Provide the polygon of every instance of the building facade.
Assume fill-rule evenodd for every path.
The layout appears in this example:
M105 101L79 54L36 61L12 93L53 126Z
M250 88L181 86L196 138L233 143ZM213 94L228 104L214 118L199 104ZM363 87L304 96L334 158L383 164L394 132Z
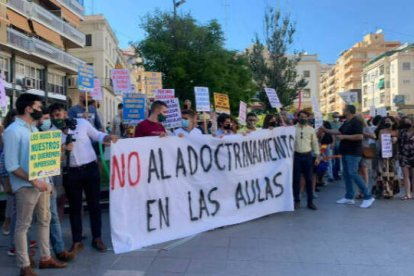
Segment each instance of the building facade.
M67 99L67 77L76 73L79 65L84 62L82 60L68 53L69 49L82 48L85 44L85 35L78 29L84 17L83 1L77 0L36 0L32 1L20 0L0 0L0 67L1 75L5 81L6 91L9 103L13 104L16 97L21 93L32 93L43 97L45 102L58 101L66 103Z
M112 121L117 112L117 105L122 102L122 97L115 95L112 84L111 75L112 69L128 69L128 64L124 57L123 53L118 46L118 41L115 34L107 21L103 15L90 15L84 17L84 21L80 25L79 29L85 34L86 38L85 48L79 49L71 49L70 53L84 60L88 64L93 65L95 77L100 79L103 99L100 103L99 111L102 115L101 122L105 125ZM78 103L79 97L79 92L77 88L77 76L72 76L69 82L69 93L72 104Z
M366 35L361 42L356 43L349 49L342 52L335 65L331 70L327 72L322 76L320 82L321 92L321 97L326 103L321 111L324 113L329 113L342 110L345 104L340 95L341 92L350 91L360 91L362 88L361 76L364 68L364 64L373 58L400 45L400 42L394 41L385 41L383 32L378 32ZM361 108L362 104L358 106Z
M391 113L395 114L398 111L412 110L414 106L414 44L406 44L389 51L388 51L374 58L366 64L363 72L362 79L363 88L362 89L362 111L367 114L374 108L384 108Z
M296 70L299 78L303 78L307 81L307 85L300 91L301 101L301 108L312 108L312 98L315 97L319 100L321 65L319 60L318 55L302 54L301 59L296 66ZM295 107L299 105L299 99L296 99L294 103Z

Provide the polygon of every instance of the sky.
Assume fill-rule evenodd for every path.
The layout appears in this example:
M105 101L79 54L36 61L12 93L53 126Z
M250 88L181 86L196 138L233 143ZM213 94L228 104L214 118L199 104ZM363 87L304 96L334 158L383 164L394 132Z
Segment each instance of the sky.
M241 51L250 46L256 33L262 36L264 29L263 21L265 9L268 6L279 8L283 14L289 15L296 24L297 31L294 44L291 50L304 51L310 54L318 54L322 63L335 63L340 53L362 39L365 34L382 29L386 40L406 42L414 42L414 10L412 0L271 0L186 0L186 3L179 7L178 13L190 13L200 24L205 24L216 18L221 24L225 33L226 45L228 49ZM139 41L145 38L145 34L139 27L142 17L156 9L172 12L172 0L85 0L86 14L104 14L115 32L122 48L127 48L130 41Z

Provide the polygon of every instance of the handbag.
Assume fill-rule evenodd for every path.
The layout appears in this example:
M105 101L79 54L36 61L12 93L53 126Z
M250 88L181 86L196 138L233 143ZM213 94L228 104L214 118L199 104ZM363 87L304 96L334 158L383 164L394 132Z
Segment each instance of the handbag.
M376 154L375 148L371 147L363 147L362 150L362 157L366 159L374 159Z

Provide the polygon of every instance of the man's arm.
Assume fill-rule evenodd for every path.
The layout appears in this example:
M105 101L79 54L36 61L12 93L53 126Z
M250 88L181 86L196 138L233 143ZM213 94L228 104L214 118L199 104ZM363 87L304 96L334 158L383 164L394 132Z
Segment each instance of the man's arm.
M363 140L363 134L354 134L352 135L338 135L338 139L342 140L359 141Z
M97 130L90 124L85 124L85 125L87 128L87 133L89 137L90 138L95 141L102 143L117 142L118 138L117 136L113 135L108 135L105 133Z
M321 129L323 131L326 133L333 135L341 135L341 131L340 133L339 129L328 129L322 126Z

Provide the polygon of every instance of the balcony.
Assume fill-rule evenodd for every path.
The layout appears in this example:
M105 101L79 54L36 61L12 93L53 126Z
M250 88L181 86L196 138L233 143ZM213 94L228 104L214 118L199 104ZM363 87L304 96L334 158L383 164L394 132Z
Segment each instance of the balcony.
M8 5L11 8L31 19L36 21L44 25L60 34L62 36L71 41L77 45L81 47L85 47L85 34L70 25L60 18L56 16L47 10L36 4L32 2L28 2L24 0L9 0Z
M73 56L38 39L31 37L29 37L15 30L9 28L7 31L8 37L8 46L21 51L27 54L31 54L40 58L48 61L52 64L56 64L69 70L73 72L77 72L79 64L84 63L85 62Z
M81 4L76 0L57 0L58 2L73 12L81 18L83 19L84 13L84 6Z

